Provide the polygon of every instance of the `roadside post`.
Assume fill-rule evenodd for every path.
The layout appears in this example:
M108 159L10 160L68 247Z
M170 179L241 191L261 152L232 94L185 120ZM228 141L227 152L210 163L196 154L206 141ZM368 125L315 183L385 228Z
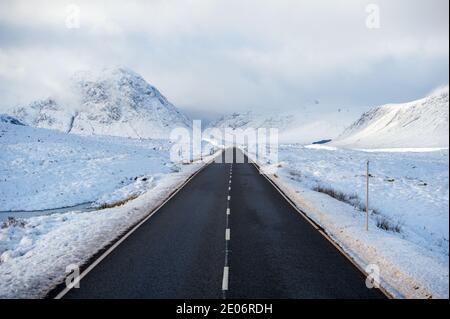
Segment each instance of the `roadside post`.
M369 160L367 160L366 165L366 216L365 225L366 231L368 231L369 217Z

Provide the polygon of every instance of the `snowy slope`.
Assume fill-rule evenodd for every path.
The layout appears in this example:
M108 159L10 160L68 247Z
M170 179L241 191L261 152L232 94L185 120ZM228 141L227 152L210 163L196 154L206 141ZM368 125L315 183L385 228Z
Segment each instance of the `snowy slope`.
M31 103L30 105L14 109L13 114L20 120L27 124L35 127L56 129L66 132L93 135L106 135L139 138L167 138L171 130L176 127L190 127L190 120L164 97L156 88L149 84L139 75L130 70L122 68L114 68L112 69L105 69L98 73L80 72L74 75L67 95L70 99L65 98L60 100L53 97Z
M1 212L23 210L28 211L48 209L71 206L94 201L105 202L124 199L133 194L136 195L152 186L160 176L178 169L169 159L169 144L167 140L139 140L115 137L80 136L72 134L67 134L53 130L37 128L2 122L5 117L1 117L0 130L0 222L3 216L16 216L12 214Z
M248 128L267 128L265 129L274 128L278 129L279 137L280 142L291 143L302 143L309 144L315 141L325 139L329 139L333 138L339 134L345 126L342 124L347 122L343 115L337 112L324 114L296 111L289 113L284 112L273 114L256 113L248 110L247 112L235 113L229 115L223 116L217 120L210 123L208 127L213 127L221 129L230 128L235 130L240 129L244 130Z
M266 128L275 127L283 130L289 127L292 123L294 119L294 115L267 115L259 114L249 111L241 113L233 113L229 115L223 116L214 122L210 123L210 127L240 129L253 128L268 127Z
M353 124L339 137L332 144L336 146L354 148L448 148L449 144L449 86L437 90L430 95L422 99L404 104L389 104L375 108L363 114L360 119Z

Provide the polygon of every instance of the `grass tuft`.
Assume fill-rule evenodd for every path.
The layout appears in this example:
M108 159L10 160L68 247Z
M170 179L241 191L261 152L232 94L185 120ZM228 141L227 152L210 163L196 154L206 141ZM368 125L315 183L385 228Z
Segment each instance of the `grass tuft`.
M139 196L137 195L132 195L126 198L125 199L110 203L104 203L99 206L99 210L105 209L112 208L124 205L126 203L137 198Z
M340 201L350 204L354 206L359 205L360 202L358 196L355 194L351 194L349 195L331 188L330 187L320 186L321 185L314 187L313 190L322 193L326 194Z
M346 194L340 191L327 187L319 185L313 188L313 190L322 193L326 194L342 202L344 202L353 206L362 212L366 211L366 206L364 202L360 200L356 194ZM380 211L376 209L373 209L370 211L371 215L377 216L377 227L386 231L389 231L397 233L401 232L402 228L400 223L392 223L388 218L384 217Z
M1 229L4 229L10 227L10 226L15 227L21 227L21 228L25 227L26 222L25 221L20 219L16 219L15 217L9 216L6 221L3 222L0 226Z
M395 224L388 220L387 218L383 217L378 217L377 220L377 227L386 231L392 231L390 232L400 233L401 231L401 225L398 223Z

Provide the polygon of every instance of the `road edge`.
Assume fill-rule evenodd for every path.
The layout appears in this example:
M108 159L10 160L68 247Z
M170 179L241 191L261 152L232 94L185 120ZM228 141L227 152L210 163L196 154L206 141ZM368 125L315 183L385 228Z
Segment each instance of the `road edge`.
M327 233L325 229L311 218L299 207L297 205L281 188L273 178L266 174L261 171L260 165L253 160L246 151L242 150L244 154L248 159L255 167L258 171L286 200L299 214L302 217L314 228L328 241L350 262L366 277L370 276L364 269L350 254L345 251L344 247L343 247L329 235ZM387 289L382 286L382 283L380 283L379 290L389 299L395 299L394 295L390 293Z
M48 291L44 298L45 299L61 299L77 284L105 258L134 232L154 215L170 200L179 192L194 178L201 172L214 162L216 157L222 154L223 150L215 154L197 170L190 174L188 178L179 183L176 188L163 199L153 208L149 212L149 213L121 233L107 245L106 245L101 248L89 258L87 260L80 268L81 272L78 278L68 286L63 282L58 284Z

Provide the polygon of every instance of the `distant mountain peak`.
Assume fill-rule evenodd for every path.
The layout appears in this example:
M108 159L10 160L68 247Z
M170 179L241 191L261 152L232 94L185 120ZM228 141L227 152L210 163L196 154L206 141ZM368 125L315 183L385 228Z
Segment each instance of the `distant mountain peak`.
M260 128L277 128L283 130L289 127L293 124L294 118L293 114L278 114L274 115L266 114L262 114L256 113L252 111L245 111L243 112L234 112L228 115L222 116L217 120L210 123L210 127L224 128L228 127L233 129Z
M60 101L54 98L50 98L33 102L27 106L18 108L13 112L19 119L32 126L51 128L74 133L122 136L137 138L167 138L172 128L180 126L189 128L190 124L188 117L183 114L172 104L153 86L146 82L144 78L128 68L120 67L118 68L105 68L98 72L82 71L75 73L72 77L72 82L70 86L74 101L71 106L67 105L67 101Z

